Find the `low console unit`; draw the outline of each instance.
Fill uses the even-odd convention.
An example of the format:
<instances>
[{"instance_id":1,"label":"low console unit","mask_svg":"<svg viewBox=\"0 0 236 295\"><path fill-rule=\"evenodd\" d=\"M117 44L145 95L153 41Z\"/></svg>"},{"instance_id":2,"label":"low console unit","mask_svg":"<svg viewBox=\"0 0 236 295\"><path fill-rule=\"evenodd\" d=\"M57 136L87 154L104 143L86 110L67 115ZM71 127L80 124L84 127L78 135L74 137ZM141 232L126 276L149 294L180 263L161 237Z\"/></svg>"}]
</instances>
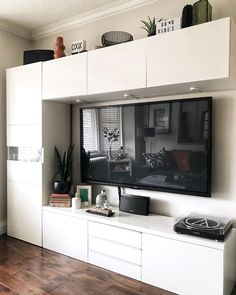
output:
<instances>
[{"instance_id":1,"label":"low console unit","mask_svg":"<svg viewBox=\"0 0 236 295\"><path fill-rule=\"evenodd\" d=\"M223 243L212 240L179 234L173 231L174 218L167 217L150 214L149 216L135 215L118 211L114 216L109 218L86 213L86 209L78 209L74 211L70 208L56 208L45 206L43 210L43 247L90 263L135 279L181 295L230 295L235 283L235 268L236 252L235 241L236 233L233 228Z\"/></svg>"}]
</instances>

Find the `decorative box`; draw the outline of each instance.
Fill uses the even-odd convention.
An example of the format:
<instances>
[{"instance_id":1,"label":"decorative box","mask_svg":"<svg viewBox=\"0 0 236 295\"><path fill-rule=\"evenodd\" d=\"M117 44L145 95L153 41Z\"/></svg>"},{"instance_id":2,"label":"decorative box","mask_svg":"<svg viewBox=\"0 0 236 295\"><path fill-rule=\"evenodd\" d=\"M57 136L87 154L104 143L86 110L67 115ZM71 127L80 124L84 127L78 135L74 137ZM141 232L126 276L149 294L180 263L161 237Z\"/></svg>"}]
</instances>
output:
<instances>
[{"instance_id":1,"label":"decorative box","mask_svg":"<svg viewBox=\"0 0 236 295\"><path fill-rule=\"evenodd\" d=\"M156 34L159 34L172 31L177 30L181 28L181 17L177 17L175 18L169 19L162 21L156 23Z\"/></svg>"},{"instance_id":2,"label":"decorative box","mask_svg":"<svg viewBox=\"0 0 236 295\"><path fill-rule=\"evenodd\" d=\"M75 54L82 52L86 50L86 41L84 40L80 40L78 41L74 41L71 46L71 53L72 55Z\"/></svg>"}]
</instances>

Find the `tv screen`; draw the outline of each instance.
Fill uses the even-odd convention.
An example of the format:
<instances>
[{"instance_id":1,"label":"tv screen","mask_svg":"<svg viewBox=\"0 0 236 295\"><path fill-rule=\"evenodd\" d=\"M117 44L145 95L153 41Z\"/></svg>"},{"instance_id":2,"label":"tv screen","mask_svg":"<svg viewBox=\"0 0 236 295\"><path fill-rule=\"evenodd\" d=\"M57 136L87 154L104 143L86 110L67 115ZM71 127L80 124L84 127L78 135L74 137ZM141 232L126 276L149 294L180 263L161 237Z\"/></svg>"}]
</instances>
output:
<instances>
[{"instance_id":1,"label":"tv screen","mask_svg":"<svg viewBox=\"0 0 236 295\"><path fill-rule=\"evenodd\" d=\"M211 131L212 97L200 98L175 100L103 107L85 108L81 109L81 181L89 183L104 184L141 189L146 189L210 197L211 190Z\"/></svg>"}]
</instances>

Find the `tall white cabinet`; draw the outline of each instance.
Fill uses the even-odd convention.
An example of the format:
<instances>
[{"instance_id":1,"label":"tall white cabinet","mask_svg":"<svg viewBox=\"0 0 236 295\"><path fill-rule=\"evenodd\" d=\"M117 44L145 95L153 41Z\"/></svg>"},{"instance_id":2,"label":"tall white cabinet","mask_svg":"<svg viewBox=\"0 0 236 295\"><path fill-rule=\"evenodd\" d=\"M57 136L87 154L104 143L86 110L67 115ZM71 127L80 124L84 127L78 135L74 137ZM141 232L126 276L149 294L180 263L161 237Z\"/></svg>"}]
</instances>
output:
<instances>
[{"instance_id":1,"label":"tall white cabinet","mask_svg":"<svg viewBox=\"0 0 236 295\"><path fill-rule=\"evenodd\" d=\"M48 196L51 190L51 183L54 172L53 167L53 160L54 144L61 148L66 148L69 144L69 129L70 119L69 106L63 104L52 102L46 102L42 103L42 62L13 68L7 70L7 147L8 151L7 170L7 214L8 218L7 223L7 233L11 236L41 246L42 244L42 205L48 204Z\"/></svg>"}]
</instances>

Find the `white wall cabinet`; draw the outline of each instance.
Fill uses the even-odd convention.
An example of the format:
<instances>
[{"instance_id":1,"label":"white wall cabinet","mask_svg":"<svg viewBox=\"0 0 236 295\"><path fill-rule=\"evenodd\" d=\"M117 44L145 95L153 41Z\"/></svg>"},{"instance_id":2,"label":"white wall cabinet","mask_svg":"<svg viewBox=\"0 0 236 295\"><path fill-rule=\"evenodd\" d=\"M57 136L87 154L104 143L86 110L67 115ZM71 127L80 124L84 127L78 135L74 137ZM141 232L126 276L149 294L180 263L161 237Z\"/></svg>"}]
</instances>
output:
<instances>
[{"instance_id":1,"label":"white wall cabinet","mask_svg":"<svg viewBox=\"0 0 236 295\"><path fill-rule=\"evenodd\" d=\"M123 94L127 93L139 97L151 97L163 95L186 93L191 93L193 88L205 91L214 91L236 88L236 47L235 36L236 32L234 22L229 17L210 22L166 33L143 39L103 48L76 55L49 61L43 63L43 99L75 103L75 97L80 96L81 101L86 102L108 101L126 99Z\"/></svg>"},{"instance_id":2,"label":"white wall cabinet","mask_svg":"<svg viewBox=\"0 0 236 295\"><path fill-rule=\"evenodd\" d=\"M88 94L94 94L126 90L144 88L146 87L146 40L139 40L134 42L130 42L97 50L92 51L88 53Z\"/></svg>"},{"instance_id":3,"label":"white wall cabinet","mask_svg":"<svg viewBox=\"0 0 236 295\"><path fill-rule=\"evenodd\" d=\"M185 84L192 83L192 86L201 86L198 82L208 82L208 87L205 83L206 90L212 86L210 81L215 81L221 87L233 77L235 78L235 70L233 69L235 62L233 55L235 53L235 49L231 43L234 37L234 25L230 18L225 18L219 20L163 34L148 38L147 55L147 87L155 87L175 85L179 85L182 92Z\"/></svg>"},{"instance_id":4,"label":"white wall cabinet","mask_svg":"<svg viewBox=\"0 0 236 295\"><path fill-rule=\"evenodd\" d=\"M226 247L224 251L210 247L201 246L186 242L145 234L143 234L142 278L143 282L162 288L181 295L215 295L230 294L235 282L235 269L229 268L229 259L235 260L235 237L230 235L229 239L234 239L232 242L228 241L228 245L232 244L233 246Z\"/></svg>"},{"instance_id":5,"label":"white wall cabinet","mask_svg":"<svg viewBox=\"0 0 236 295\"><path fill-rule=\"evenodd\" d=\"M87 53L83 53L74 55L49 61L43 63L43 99L58 99L56 98L84 95L86 95L87 91Z\"/></svg>"},{"instance_id":6,"label":"white wall cabinet","mask_svg":"<svg viewBox=\"0 0 236 295\"><path fill-rule=\"evenodd\" d=\"M87 220L74 217L59 214L50 212L43 212L43 247L69 256L83 261L87 262Z\"/></svg>"},{"instance_id":7,"label":"white wall cabinet","mask_svg":"<svg viewBox=\"0 0 236 295\"><path fill-rule=\"evenodd\" d=\"M40 62L18 67L12 68L7 70L7 125L41 125L41 110L42 106L41 95L41 83L42 63Z\"/></svg>"}]
</instances>

